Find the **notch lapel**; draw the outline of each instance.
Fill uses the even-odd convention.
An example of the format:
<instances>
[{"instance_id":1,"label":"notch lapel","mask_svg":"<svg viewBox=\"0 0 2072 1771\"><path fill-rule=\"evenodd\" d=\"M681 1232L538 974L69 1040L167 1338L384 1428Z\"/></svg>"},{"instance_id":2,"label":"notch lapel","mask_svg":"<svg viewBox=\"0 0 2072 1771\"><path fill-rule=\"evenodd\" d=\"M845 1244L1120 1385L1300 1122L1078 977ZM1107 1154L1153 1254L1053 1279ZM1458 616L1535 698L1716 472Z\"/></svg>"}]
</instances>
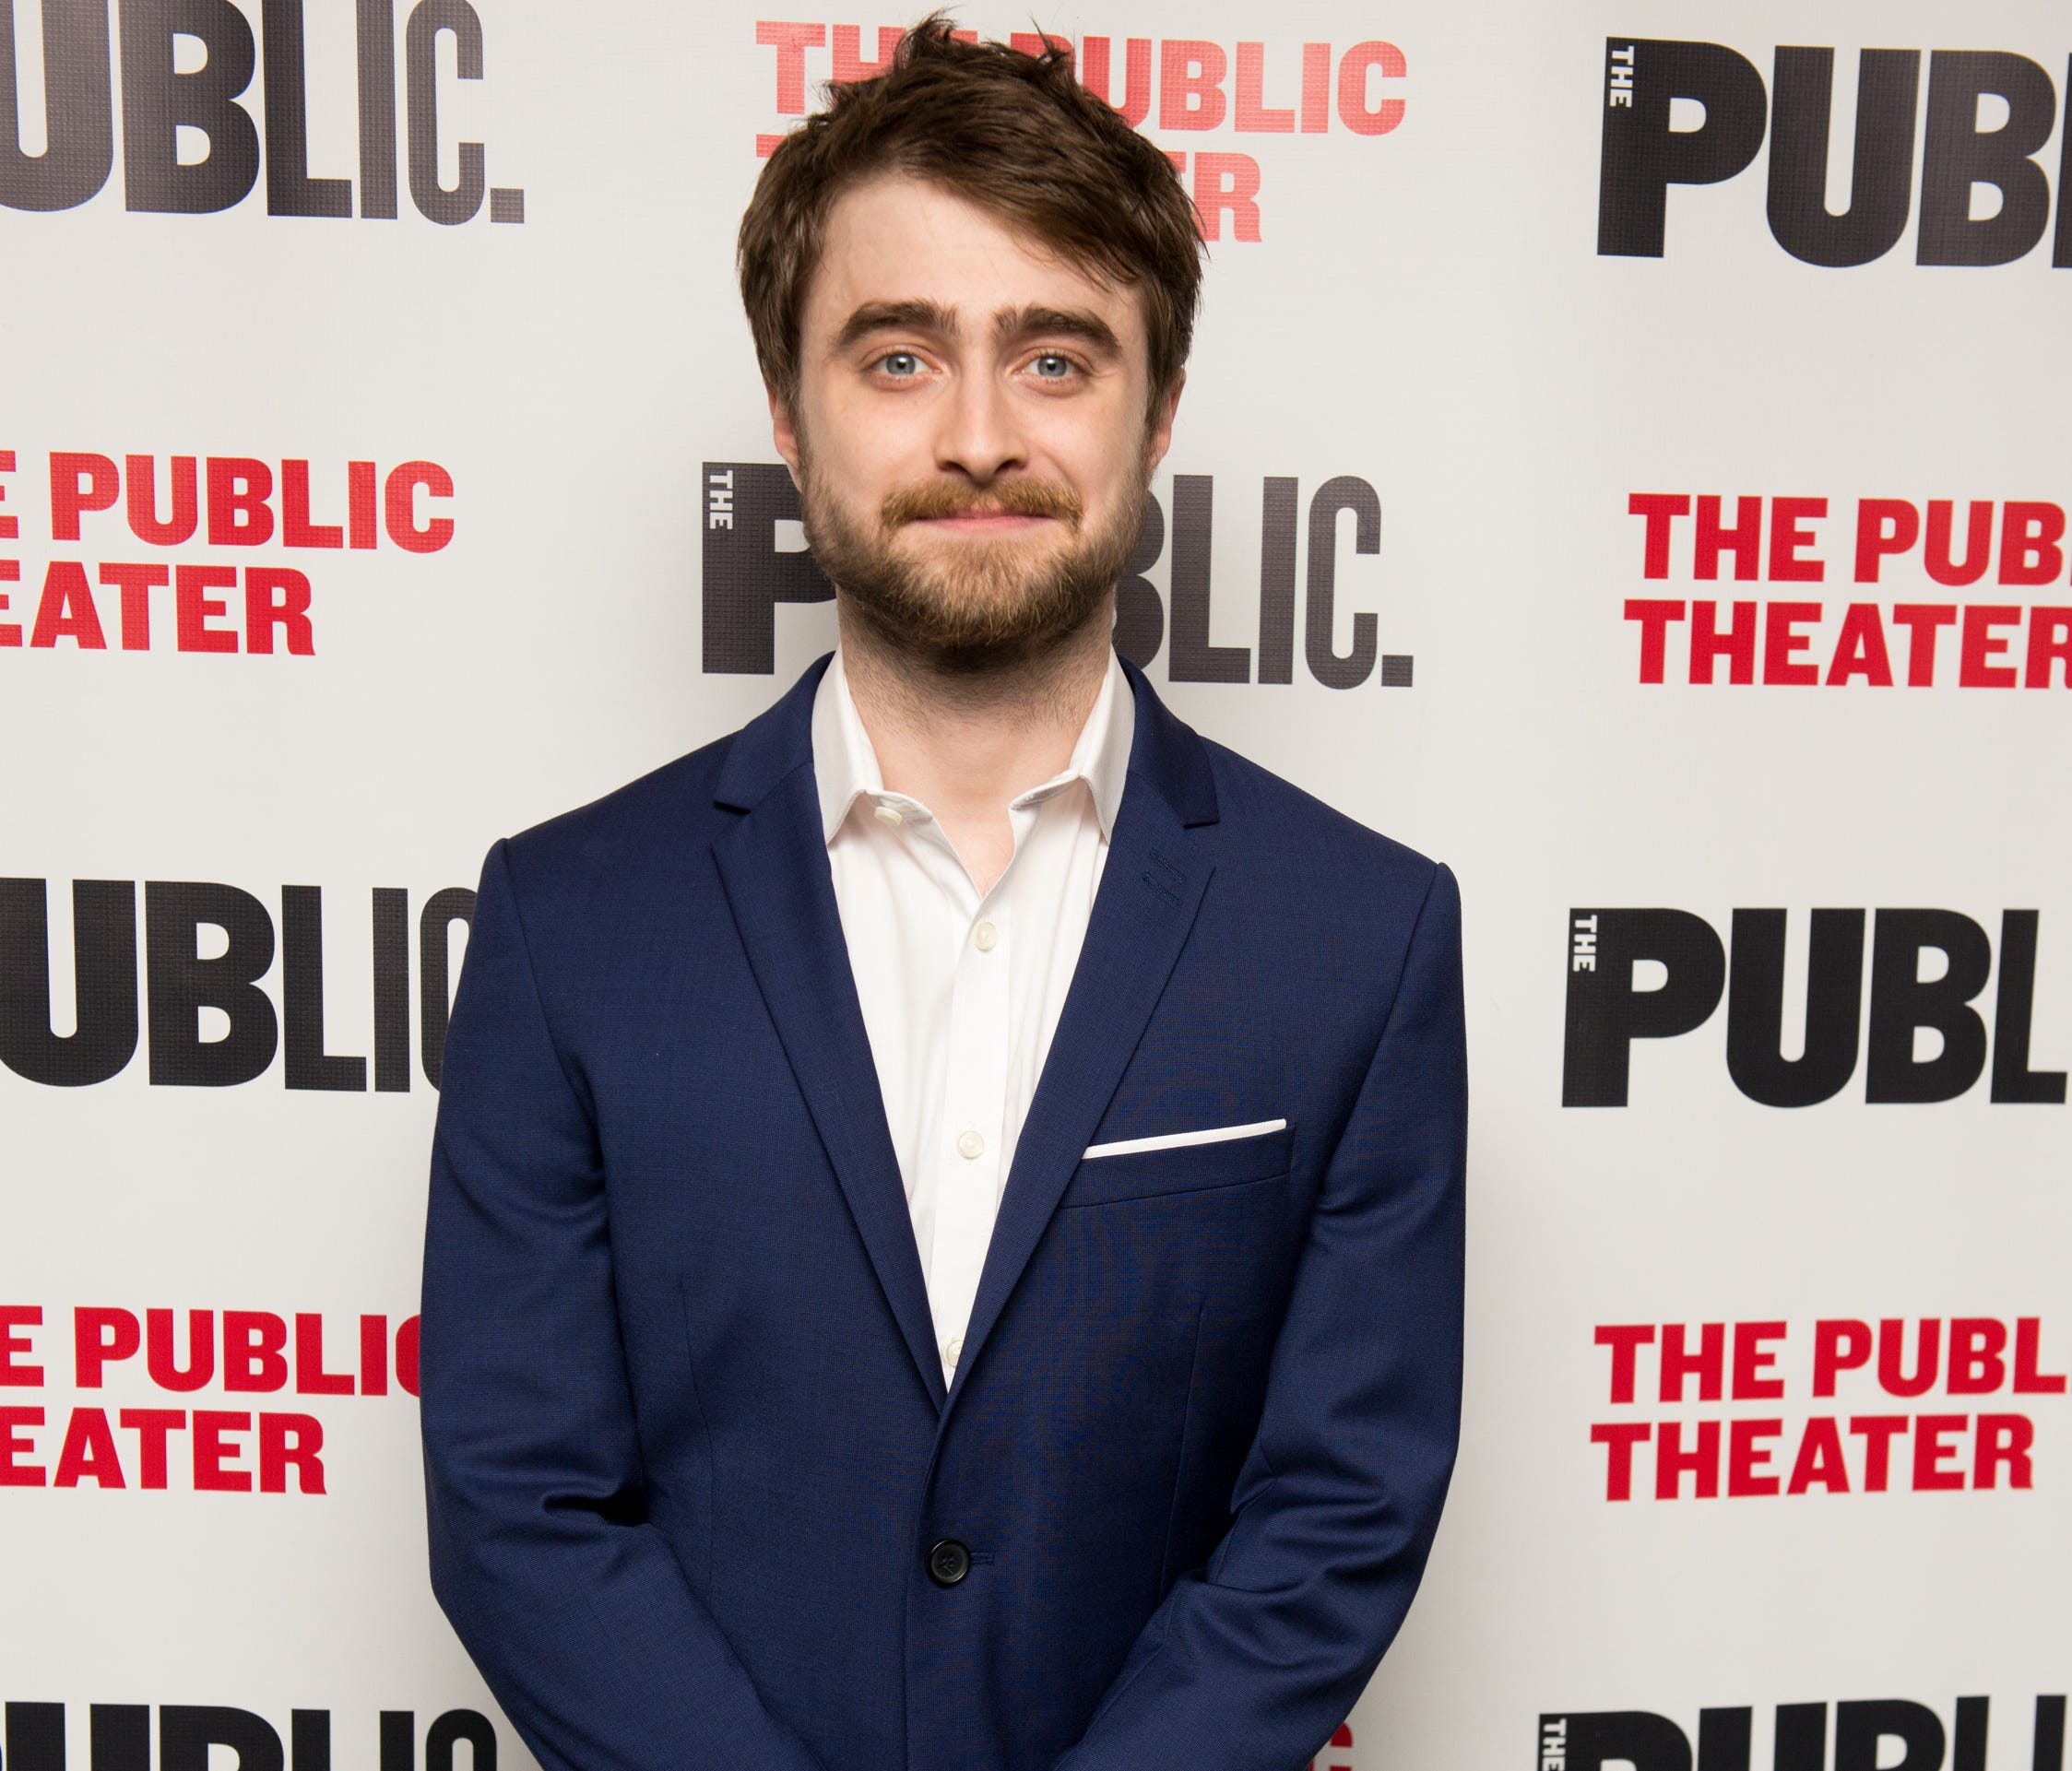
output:
<instances>
[{"instance_id":1,"label":"notch lapel","mask_svg":"<svg viewBox=\"0 0 2072 1771\"><path fill-rule=\"evenodd\" d=\"M1023 1128L997 1217L947 1406L953 1405L1092 1138L1179 957L1212 874L1217 812L1208 757L1201 739L1160 704L1137 668L1125 663L1138 714L1129 776L1081 955Z\"/></svg>"},{"instance_id":2,"label":"notch lapel","mask_svg":"<svg viewBox=\"0 0 2072 1771\"><path fill-rule=\"evenodd\" d=\"M940 1409L945 1393L922 1269L834 893L811 762L810 713L824 659L781 701L737 736L715 797L745 812L739 823L716 841L713 853L751 966L876 1274L931 1401Z\"/></svg>"}]
</instances>

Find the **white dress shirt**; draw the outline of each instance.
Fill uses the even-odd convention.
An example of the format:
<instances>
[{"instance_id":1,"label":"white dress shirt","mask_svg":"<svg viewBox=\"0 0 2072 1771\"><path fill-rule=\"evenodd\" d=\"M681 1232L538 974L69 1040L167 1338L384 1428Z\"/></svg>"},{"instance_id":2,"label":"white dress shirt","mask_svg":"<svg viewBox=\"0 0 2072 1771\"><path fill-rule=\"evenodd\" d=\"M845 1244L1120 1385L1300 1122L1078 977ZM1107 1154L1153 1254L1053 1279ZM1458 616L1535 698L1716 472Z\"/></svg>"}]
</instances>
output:
<instances>
[{"instance_id":1,"label":"white dress shirt","mask_svg":"<svg viewBox=\"0 0 2072 1771\"><path fill-rule=\"evenodd\" d=\"M982 894L934 815L914 797L887 790L836 652L816 692L811 726L814 771L836 903L909 1210L946 1381L953 1379L1012 1156L1077 963L1124 789L1134 722L1133 697L1115 655L1064 771L1009 802L1013 856L990 891Z\"/></svg>"}]
</instances>

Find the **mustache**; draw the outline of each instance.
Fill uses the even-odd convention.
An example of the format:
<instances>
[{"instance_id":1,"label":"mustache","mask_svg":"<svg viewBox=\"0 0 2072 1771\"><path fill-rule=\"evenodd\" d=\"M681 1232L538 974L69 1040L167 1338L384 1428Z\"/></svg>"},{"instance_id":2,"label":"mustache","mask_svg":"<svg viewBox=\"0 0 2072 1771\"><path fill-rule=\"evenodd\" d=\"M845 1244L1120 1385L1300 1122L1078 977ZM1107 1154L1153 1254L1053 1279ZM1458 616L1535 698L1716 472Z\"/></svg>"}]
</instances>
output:
<instances>
[{"instance_id":1,"label":"mustache","mask_svg":"<svg viewBox=\"0 0 2072 1771\"><path fill-rule=\"evenodd\" d=\"M1083 517L1083 505L1078 495L1067 484L1038 478L1010 478L982 489L947 481L926 482L891 493L881 505L881 519L888 531L912 522L977 514L1011 514L1060 519L1076 527Z\"/></svg>"}]
</instances>

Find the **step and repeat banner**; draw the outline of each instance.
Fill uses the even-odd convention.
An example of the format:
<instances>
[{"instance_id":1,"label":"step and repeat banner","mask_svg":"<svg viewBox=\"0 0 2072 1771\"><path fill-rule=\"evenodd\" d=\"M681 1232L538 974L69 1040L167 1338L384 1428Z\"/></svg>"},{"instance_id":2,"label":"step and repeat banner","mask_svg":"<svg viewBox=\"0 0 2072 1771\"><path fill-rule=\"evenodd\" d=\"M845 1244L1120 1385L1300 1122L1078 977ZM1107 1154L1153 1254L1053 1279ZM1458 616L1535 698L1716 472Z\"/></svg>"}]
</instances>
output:
<instances>
[{"instance_id":1,"label":"step and repeat banner","mask_svg":"<svg viewBox=\"0 0 2072 1771\"><path fill-rule=\"evenodd\" d=\"M1457 869L1465 895L1474 1096L1467 1421L1456 1484L1421 1599L1320 1771L2062 1771L2072 1665L2072 461L2061 404L2072 378L2072 18L2038 0L1592 2L1073 0L1036 19L987 0L963 24L1069 38L1083 77L1172 156L1198 205L1213 266L1177 439L1119 601L1118 642L1188 722ZM417 1267L443 1037L486 846L740 725L833 642L731 283L732 232L764 154L828 81L878 65L906 18L719 0L0 0L0 1692L4 1771L491 1771L531 1763L444 1623L426 1583L417 1418Z\"/></svg>"}]
</instances>

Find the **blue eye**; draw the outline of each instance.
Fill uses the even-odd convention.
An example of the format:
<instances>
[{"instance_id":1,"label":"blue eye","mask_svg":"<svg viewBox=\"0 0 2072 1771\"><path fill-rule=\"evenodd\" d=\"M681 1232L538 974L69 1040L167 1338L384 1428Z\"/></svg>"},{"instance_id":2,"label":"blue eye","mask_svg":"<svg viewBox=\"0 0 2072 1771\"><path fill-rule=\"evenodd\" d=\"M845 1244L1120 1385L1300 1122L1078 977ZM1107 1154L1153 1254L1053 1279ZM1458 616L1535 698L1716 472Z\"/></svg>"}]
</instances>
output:
<instances>
[{"instance_id":1,"label":"blue eye","mask_svg":"<svg viewBox=\"0 0 2072 1771\"><path fill-rule=\"evenodd\" d=\"M1076 366L1070 359L1055 353L1046 353L1034 360L1032 366L1040 379L1064 379L1073 372Z\"/></svg>"},{"instance_id":2,"label":"blue eye","mask_svg":"<svg viewBox=\"0 0 2072 1771\"><path fill-rule=\"evenodd\" d=\"M880 360L879 367L887 373L896 378L906 378L919 372L920 365L918 358L913 353L901 351L889 353Z\"/></svg>"}]
</instances>

